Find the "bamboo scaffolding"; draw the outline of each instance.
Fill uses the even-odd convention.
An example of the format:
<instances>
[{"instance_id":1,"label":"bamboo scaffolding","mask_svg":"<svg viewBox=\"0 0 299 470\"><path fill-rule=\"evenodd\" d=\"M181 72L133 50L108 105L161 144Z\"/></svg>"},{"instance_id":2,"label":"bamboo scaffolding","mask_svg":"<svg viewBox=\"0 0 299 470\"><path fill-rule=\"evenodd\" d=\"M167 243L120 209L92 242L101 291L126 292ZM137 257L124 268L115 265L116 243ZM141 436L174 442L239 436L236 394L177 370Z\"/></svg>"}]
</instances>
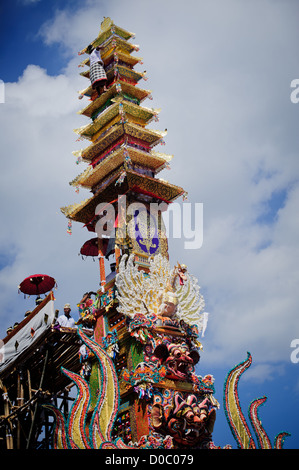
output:
<instances>
[{"instance_id":1,"label":"bamboo scaffolding","mask_svg":"<svg viewBox=\"0 0 299 470\"><path fill-rule=\"evenodd\" d=\"M78 354L80 343L75 329L65 328L58 330L53 327L45 332L37 343L32 347L27 349L18 359L17 364L12 364L0 374L0 389L1 393L0 400L0 437L0 448L13 449L34 448L38 445L50 449L51 443L53 423L49 422L49 414L45 412L40 413L39 404L43 402L58 404L58 400L61 400L60 408L67 415L69 411L69 402L74 400L70 394L73 385L65 375L61 373L61 366L79 373L81 367ZM42 441L37 442L41 425L44 432Z\"/></svg>"}]
</instances>

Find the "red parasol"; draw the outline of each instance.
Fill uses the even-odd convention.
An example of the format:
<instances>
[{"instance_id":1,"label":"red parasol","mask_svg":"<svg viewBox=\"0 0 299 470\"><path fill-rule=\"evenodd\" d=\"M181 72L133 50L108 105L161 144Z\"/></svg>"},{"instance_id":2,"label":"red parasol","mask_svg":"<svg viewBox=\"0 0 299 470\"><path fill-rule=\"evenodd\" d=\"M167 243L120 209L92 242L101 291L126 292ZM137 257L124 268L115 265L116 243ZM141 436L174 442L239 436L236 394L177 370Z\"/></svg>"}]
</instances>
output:
<instances>
[{"instance_id":1,"label":"red parasol","mask_svg":"<svg viewBox=\"0 0 299 470\"><path fill-rule=\"evenodd\" d=\"M95 237L85 242L82 246L80 250L80 254L83 256L97 257L99 252L98 249L98 237ZM115 251L112 249L111 244L112 240L108 239L103 239L103 255L107 257L108 256Z\"/></svg>"},{"instance_id":2,"label":"red parasol","mask_svg":"<svg viewBox=\"0 0 299 470\"><path fill-rule=\"evenodd\" d=\"M47 275L41 274L35 274L24 279L19 286L19 290L25 294L32 295L36 295L38 296L51 290L52 288L57 286L55 279Z\"/></svg>"},{"instance_id":3,"label":"red parasol","mask_svg":"<svg viewBox=\"0 0 299 470\"><path fill-rule=\"evenodd\" d=\"M82 246L80 250L80 254L83 256L88 256L97 257L98 255L98 238L96 237L97 238L93 238L85 242Z\"/></svg>"}]
</instances>

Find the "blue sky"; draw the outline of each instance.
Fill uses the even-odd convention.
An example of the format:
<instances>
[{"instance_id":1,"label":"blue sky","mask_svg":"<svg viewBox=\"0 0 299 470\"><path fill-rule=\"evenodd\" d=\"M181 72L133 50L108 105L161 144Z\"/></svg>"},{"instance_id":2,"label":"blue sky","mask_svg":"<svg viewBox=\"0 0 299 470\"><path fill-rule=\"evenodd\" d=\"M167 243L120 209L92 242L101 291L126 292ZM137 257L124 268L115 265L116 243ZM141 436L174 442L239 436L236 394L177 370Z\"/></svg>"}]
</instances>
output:
<instances>
[{"instance_id":1,"label":"blue sky","mask_svg":"<svg viewBox=\"0 0 299 470\"><path fill-rule=\"evenodd\" d=\"M280 431L288 431L293 435L285 440L285 448L299 448L298 420L299 410L299 365L290 361L290 342L299 336L297 288L299 280L298 256L299 222L298 104L290 102L290 82L299 76L299 65L297 53L299 4L295 1L187 0L183 12L177 0L131 0L45 1L14 0L0 3L1 64L0 78L5 84L5 103L0 103L1 147L1 170L0 292L1 298L0 329L3 337L8 326L19 320L34 301L17 294L17 286L27 275L43 272L55 277L58 283L57 308L70 301L76 317L76 304L86 290L96 290L98 283L98 265L90 260L82 261L78 255L81 245L91 236L79 225L74 224L72 236L66 234L67 223L59 208L85 199L90 195L82 190L77 195L68 183L86 167L76 165L72 152L87 144L77 141L73 130L87 122L76 112L86 104L76 98L87 83L79 74L77 52L97 36L103 16L110 16L116 24L134 32L148 78L141 86L152 90L153 101L144 105L162 109L156 129L167 129L166 146L158 150L174 155L170 171L160 176L187 189L190 203L204 203L204 241L200 250L184 250L184 240L170 239L171 263L184 262L199 281L210 317L203 343L204 349L197 372L201 375L211 373L215 376L216 396L221 406L215 426L214 441L217 445L235 444L224 417L222 402L223 382L229 370L252 353L253 364L240 381L240 393L245 415L249 404L256 397L268 396L268 402L260 409L260 417L272 441Z\"/></svg>"}]
</instances>

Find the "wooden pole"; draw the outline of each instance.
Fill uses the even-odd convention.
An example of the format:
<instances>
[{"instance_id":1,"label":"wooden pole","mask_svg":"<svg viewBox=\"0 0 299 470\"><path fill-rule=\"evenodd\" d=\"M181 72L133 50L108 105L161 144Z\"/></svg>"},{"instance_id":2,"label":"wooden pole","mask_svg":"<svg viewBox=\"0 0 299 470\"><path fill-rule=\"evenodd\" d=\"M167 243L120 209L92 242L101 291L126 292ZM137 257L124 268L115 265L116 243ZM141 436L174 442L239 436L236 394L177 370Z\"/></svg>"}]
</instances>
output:
<instances>
[{"instance_id":1,"label":"wooden pole","mask_svg":"<svg viewBox=\"0 0 299 470\"><path fill-rule=\"evenodd\" d=\"M37 411L38 406L38 402L36 402L33 418L32 420L28 438L27 440L27 444L26 449L29 449L30 447L32 436L32 434L34 429ZM42 387L44 379L46 368L48 362L49 354L49 350L47 349L46 351L43 368L39 386L39 390L42 390Z\"/></svg>"},{"instance_id":2,"label":"wooden pole","mask_svg":"<svg viewBox=\"0 0 299 470\"><path fill-rule=\"evenodd\" d=\"M29 400L33 399L32 398L32 394L31 379L30 371L31 370L27 369L27 374L28 388L28 392ZM33 419L33 415L34 415L33 411L31 409L31 419Z\"/></svg>"},{"instance_id":3,"label":"wooden pole","mask_svg":"<svg viewBox=\"0 0 299 470\"><path fill-rule=\"evenodd\" d=\"M12 451L13 447L12 424L9 418L7 420L6 432L5 430L6 436L6 448ZM3 391L4 405L4 417L8 417L10 413L9 405L10 403L7 391L7 389L4 385L2 381L0 379L0 386Z\"/></svg>"},{"instance_id":4,"label":"wooden pole","mask_svg":"<svg viewBox=\"0 0 299 470\"><path fill-rule=\"evenodd\" d=\"M121 254L120 249L115 243L115 257L116 267L116 271L118 271L119 263Z\"/></svg>"},{"instance_id":5,"label":"wooden pole","mask_svg":"<svg viewBox=\"0 0 299 470\"><path fill-rule=\"evenodd\" d=\"M100 283L101 287L105 285L106 284L105 265L104 257L103 252L103 240L100 238L98 238L98 253L100 272Z\"/></svg>"},{"instance_id":6,"label":"wooden pole","mask_svg":"<svg viewBox=\"0 0 299 470\"><path fill-rule=\"evenodd\" d=\"M17 396L17 404L18 408L22 406L24 403L24 395L23 376L22 378L23 371L19 369L18 373L18 377ZM17 449L21 449L21 424L20 419L18 419L17 426Z\"/></svg>"}]
</instances>

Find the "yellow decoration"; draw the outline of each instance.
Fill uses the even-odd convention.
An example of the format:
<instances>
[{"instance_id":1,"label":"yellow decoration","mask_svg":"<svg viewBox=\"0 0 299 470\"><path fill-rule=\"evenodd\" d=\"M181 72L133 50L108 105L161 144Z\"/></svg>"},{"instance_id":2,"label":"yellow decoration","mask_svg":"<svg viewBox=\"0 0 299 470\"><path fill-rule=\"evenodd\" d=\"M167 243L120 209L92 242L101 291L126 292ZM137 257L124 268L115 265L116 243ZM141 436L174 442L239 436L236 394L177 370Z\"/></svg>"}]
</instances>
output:
<instances>
[{"instance_id":1,"label":"yellow decoration","mask_svg":"<svg viewBox=\"0 0 299 470\"><path fill-rule=\"evenodd\" d=\"M110 17L104 17L104 19L101 24L101 30L104 31L108 30L112 26L113 22Z\"/></svg>"}]
</instances>

